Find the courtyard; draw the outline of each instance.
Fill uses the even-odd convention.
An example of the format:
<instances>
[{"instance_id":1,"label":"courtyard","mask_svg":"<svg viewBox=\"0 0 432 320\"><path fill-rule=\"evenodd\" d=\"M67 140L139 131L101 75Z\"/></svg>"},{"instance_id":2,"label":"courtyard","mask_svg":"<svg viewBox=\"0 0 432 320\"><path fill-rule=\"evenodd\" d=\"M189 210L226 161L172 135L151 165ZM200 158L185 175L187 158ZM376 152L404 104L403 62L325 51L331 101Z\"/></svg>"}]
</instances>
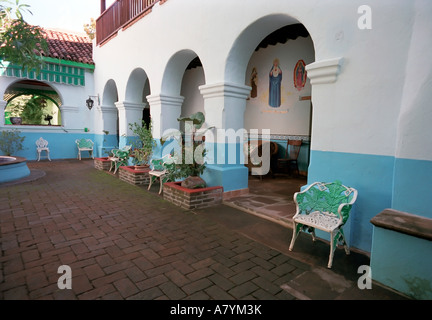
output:
<instances>
[{"instance_id":1,"label":"courtyard","mask_svg":"<svg viewBox=\"0 0 432 320\"><path fill-rule=\"evenodd\" d=\"M292 230L288 227L224 204L194 211L182 209L166 201L158 194L159 186L155 184L151 190L126 183L114 175L95 169L92 160L28 161L31 175L24 180L0 185L0 300L309 300L389 300L406 298L374 283L371 289L358 289L358 279L363 275L356 272L359 266L369 264L369 257L356 251L346 256L343 250L336 250L333 269L327 269L328 244L318 241L314 243L305 235L300 236L294 252L288 250ZM69 266L71 271L71 290L60 285L62 273L58 271L60 266Z\"/></svg>"}]
</instances>

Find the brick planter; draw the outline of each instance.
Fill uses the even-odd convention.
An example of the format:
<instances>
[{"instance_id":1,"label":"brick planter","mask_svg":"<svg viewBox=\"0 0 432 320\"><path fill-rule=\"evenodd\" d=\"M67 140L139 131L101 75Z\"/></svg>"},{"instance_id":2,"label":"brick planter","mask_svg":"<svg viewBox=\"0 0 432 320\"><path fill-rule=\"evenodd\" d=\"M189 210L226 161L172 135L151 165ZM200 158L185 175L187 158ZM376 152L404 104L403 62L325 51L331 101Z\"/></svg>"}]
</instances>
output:
<instances>
[{"instance_id":1,"label":"brick planter","mask_svg":"<svg viewBox=\"0 0 432 320\"><path fill-rule=\"evenodd\" d=\"M121 166L119 169L119 179L133 185L148 185L150 181L149 173L150 169L143 169L137 170L132 166Z\"/></svg>"},{"instance_id":2,"label":"brick planter","mask_svg":"<svg viewBox=\"0 0 432 320\"><path fill-rule=\"evenodd\" d=\"M172 203L185 209L199 209L216 205L222 203L223 193L223 187L220 186L216 187L212 187L193 189L189 189L180 186L181 182L168 182L163 185L163 195L164 199Z\"/></svg>"},{"instance_id":3,"label":"brick planter","mask_svg":"<svg viewBox=\"0 0 432 320\"><path fill-rule=\"evenodd\" d=\"M94 161L94 167L99 170L108 171L109 171L111 165L111 161L107 158L109 157L102 157L100 158L95 158Z\"/></svg>"}]
</instances>

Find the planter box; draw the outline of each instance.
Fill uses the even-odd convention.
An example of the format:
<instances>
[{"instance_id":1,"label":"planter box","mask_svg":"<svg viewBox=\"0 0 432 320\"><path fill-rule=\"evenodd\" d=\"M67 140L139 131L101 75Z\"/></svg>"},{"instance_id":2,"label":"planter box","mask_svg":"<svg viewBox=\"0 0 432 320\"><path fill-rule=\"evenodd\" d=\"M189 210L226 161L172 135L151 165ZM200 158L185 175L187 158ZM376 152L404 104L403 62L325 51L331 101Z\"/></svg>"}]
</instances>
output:
<instances>
[{"instance_id":1,"label":"planter box","mask_svg":"<svg viewBox=\"0 0 432 320\"><path fill-rule=\"evenodd\" d=\"M111 165L111 161L107 158L109 157L102 157L100 158L95 158L94 161L94 167L99 170L108 171L109 171Z\"/></svg>"},{"instance_id":2,"label":"planter box","mask_svg":"<svg viewBox=\"0 0 432 320\"><path fill-rule=\"evenodd\" d=\"M193 189L189 189L180 186L181 182L168 182L163 185L163 195L164 199L172 203L185 209L199 209L217 205L222 203L223 193L223 187L220 186L216 187L212 187Z\"/></svg>"},{"instance_id":3,"label":"planter box","mask_svg":"<svg viewBox=\"0 0 432 320\"><path fill-rule=\"evenodd\" d=\"M147 185L150 183L149 168L137 170L132 166L121 166L119 169L119 179L133 185Z\"/></svg>"}]
</instances>

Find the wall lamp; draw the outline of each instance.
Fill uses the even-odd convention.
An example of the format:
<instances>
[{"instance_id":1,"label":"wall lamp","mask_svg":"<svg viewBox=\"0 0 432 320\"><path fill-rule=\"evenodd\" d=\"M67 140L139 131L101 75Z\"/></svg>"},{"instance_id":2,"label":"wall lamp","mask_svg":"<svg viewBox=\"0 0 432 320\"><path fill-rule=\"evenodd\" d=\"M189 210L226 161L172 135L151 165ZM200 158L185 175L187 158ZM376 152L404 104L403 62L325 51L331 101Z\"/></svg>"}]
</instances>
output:
<instances>
[{"instance_id":1,"label":"wall lamp","mask_svg":"<svg viewBox=\"0 0 432 320\"><path fill-rule=\"evenodd\" d=\"M94 102L91 98L94 97L92 98L97 98L98 105L100 105L100 102L99 95L95 96L89 96L89 97L86 101L86 105L90 111L93 108Z\"/></svg>"}]
</instances>

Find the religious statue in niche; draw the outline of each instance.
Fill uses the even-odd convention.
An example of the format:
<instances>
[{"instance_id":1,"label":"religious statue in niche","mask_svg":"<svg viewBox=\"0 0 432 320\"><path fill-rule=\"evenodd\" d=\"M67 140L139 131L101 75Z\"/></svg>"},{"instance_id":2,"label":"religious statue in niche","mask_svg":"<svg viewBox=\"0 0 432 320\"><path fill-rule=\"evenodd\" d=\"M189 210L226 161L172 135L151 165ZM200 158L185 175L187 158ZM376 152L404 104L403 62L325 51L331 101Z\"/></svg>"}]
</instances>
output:
<instances>
[{"instance_id":1,"label":"religious statue in niche","mask_svg":"<svg viewBox=\"0 0 432 320\"><path fill-rule=\"evenodd\" d=\"M273 65L270 71L269 76L269 105L274 108L276 108L280 107L281 103L281 89L282 75L282 71L279 65L279 59L275 58L273 62Z\"/></svg>"},{"instance_id":2,"label":"religious statue in niche","mask_svg":"<svg viewBox=\"0 0 432 320\"><path fill-rule=\"evenodd\" d=\"M303 60L299 60L296 65L294 69L294 85L297 90L300 91L304 88L306 82L307 74L305 67L306 66L304 61Z\"/></svg>"},{"instance_id":3,"label":"religious statue in niche","mask_svg":"<svg viewBox=\"0 0 432 320\"><path fill-rule=\"evenodd\" d=\"M251 98L256 98L257 96L257 89L258 75L257 71L255 67L253 67L251 75L250 83L252 88L251 93Z\"/></svg>"}]
</instances>

